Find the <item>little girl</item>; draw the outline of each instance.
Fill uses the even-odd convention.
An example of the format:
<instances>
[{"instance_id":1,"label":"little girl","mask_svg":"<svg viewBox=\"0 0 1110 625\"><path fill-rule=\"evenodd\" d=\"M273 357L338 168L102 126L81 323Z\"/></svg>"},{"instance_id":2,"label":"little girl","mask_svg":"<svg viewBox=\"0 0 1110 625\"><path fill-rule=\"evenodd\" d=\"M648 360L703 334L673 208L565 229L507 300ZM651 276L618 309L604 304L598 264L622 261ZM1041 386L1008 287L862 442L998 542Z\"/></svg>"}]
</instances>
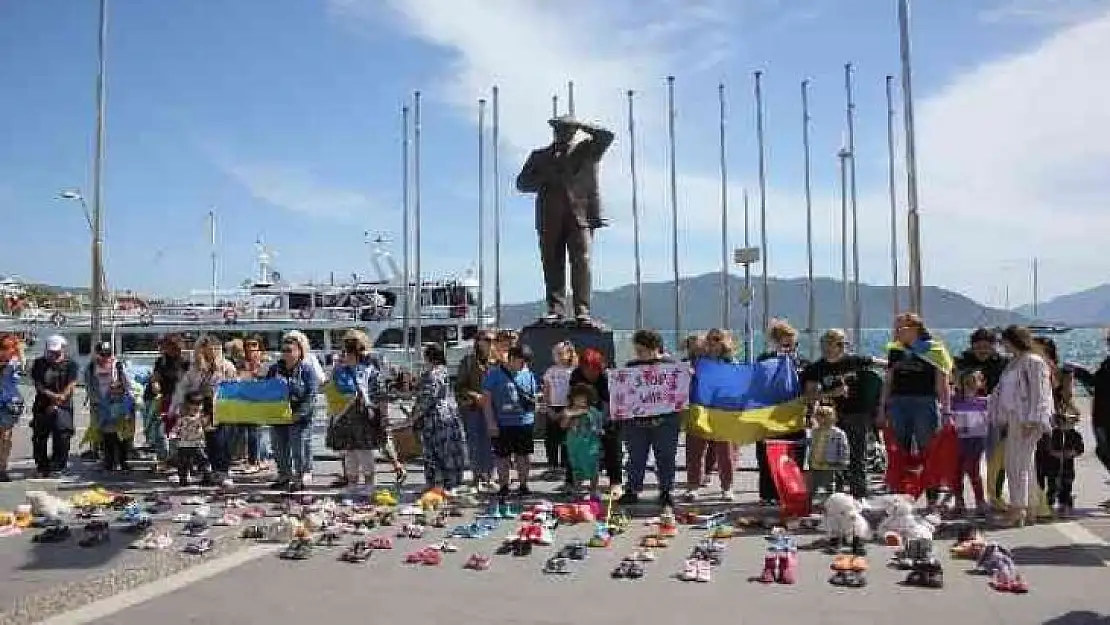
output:
<instances>
[{"instance_id":1,"label":"little girl","mask_svg":"<svg viewBox=\"0 0 1110 625\"><path fill-rule=\"evenodd\" d=\"M588 479L591 492L597 493L599 488L599 464L601 449L601 436L604 430L604 417L600 410L591 406L596 403L596 390L589 384L576 384L568 393L568 406L562 415L562 426L566 432L566 446L571 478L576 485Z\"/></svg>"},{"instance_id":2,"label":"little girl","mask_svg":"<svg viewBox=\"0 0 1110 625\"><path fill-rule=\"evenodd\" d=\"M547 424L545 428L545 454L550 467L545 478L551 480L564 478L566 487L571 487L572 477L567 464L565 441L566 431L561 427L562 413L568 404L568 396L570 375L577 365L577 353L573 344L567 340L554 345L552 352L553 364L545 372L543 378L543 391L548 413Z\"/></svg>"},{"instance_id":3,"label":"little girl","mask_svg":"<svg viewBox=\"0 0 1110 625\"><path fill-rule=\"evenodd\" d=\"M981 465L985 452L989 430L988 409L988 398L981 395L984 387L984 378L982 373L976 370L967 372L960 376L959 385L951 407L951 416L959 437L959 485L956 489L957 502L955 512L962 515L965 510L965 500L963 484L965 476L971 482L977 513L982 514L986 511L982 479Z\"/></svg>"}]
</instances>

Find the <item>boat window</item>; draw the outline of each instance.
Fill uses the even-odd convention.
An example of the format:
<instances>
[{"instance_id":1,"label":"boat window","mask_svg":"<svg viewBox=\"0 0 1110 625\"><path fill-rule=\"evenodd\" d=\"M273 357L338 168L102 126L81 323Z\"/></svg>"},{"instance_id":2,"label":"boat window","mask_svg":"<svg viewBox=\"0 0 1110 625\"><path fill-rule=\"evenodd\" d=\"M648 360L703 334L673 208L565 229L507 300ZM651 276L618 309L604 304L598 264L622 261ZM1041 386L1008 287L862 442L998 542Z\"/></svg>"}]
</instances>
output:
<instances>
[{"instance_id":1,"label":"boat window","mask_svg":"<svg viewBox=\"0 0 1110 625\"><path fill-rule=\"evenodd\" d=\"M141 352L155 352L159 351L158 340L158 336L151 333L123 333L120 340L122 353Z\"/></svg>"},{"instance_id":2,"label":"boat window","mask_svg":"<svg viewBox=\"0 0 1110 625\"><path fill-rule=\"evenodd\" d=\"M403 333L401 328L386 328L379 334L374 342L374 347L394 347L401 346Z\"/></svg>"},{"instance_id":3,"label":"boat window","mask_svg":"<svg viewBox=\"0 0 1110 625\"><path fill-rule=\"evenodd\" d=\"M326 345L325 340L325 330L306 330L304 334L308 337L311 349L316 350L320 350L325 349Z\"/></svg>"},{"instance_id":4,"label":"boat window","mask_svg":"<svg viewBox=\"0 0 1110 625\"><path fill-rule=\"evenodd\" d=\"M287 293L289 310L307 309L312 307L312 295L309 293Z\"/></svg>"},{"instance_id":5,"label":"boat window","mask_svg":"<svg viewBox=\"0 0 1110 625\"><path fill-rule=\"evenodd\" d=\"M85 333L77 335L78 354L82 356L88 356L91 352L91 339L90 334Z\"/></svg>"}]
</instances>

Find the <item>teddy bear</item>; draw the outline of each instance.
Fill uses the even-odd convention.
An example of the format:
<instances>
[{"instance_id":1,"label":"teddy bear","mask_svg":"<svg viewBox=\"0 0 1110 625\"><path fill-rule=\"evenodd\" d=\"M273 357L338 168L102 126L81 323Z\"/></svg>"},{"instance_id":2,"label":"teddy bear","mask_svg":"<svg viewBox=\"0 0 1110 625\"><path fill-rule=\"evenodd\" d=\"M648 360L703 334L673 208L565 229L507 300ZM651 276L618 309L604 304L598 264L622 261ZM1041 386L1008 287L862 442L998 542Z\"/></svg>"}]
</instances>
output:
<instances>
[{"instance_id":1,"label":"teddy bear","mask_svg":"<svg viewBox=\"0 0 1110 625\"><path fill-rule=\"evenodd\" d=\"M829 552L837 552L842 546L850 545L853 554L863 556L865 552L864 541L871 536L871 527L863 515L864 506L856 499L845 493L834 493L825 500L823 521L827 534Z\"/></svg>"}]
</instances>

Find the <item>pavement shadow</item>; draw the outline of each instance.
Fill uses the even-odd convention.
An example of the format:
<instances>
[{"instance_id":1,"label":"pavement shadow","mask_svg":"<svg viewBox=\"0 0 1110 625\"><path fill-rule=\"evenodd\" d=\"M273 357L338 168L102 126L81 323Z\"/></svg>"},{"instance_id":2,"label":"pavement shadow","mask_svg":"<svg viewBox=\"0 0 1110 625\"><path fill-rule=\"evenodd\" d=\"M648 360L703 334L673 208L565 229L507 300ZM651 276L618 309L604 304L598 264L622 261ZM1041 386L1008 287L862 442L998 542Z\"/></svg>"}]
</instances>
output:
<instances>
[{"instance_id":1,"label":"pavement shadow","mask_svg":"<svg viewBox=\"0 0 1110 625\"><path fill-rule=\"evenodd\" d=\"M1102 615L1094 612L1086 611L1072 611L1063 615L1051 619L1044 622L1043 625L1110 625L1110 616Z\"/></svg>"},{"instance_id":2,"label":"pavement shadow","mask_svg":"<svg viewBox=\"0 0 1110 625\"><path fill-rule=\"evenodd\" d=\"M1106 561L1110 559L1110 547L1099 545L1057 545L1048 547L1028 546L1015 547L1010 550L1017 565L1026 566L1060 566L1083 567L1104 567Z\"/></svg>"}]
</instances>

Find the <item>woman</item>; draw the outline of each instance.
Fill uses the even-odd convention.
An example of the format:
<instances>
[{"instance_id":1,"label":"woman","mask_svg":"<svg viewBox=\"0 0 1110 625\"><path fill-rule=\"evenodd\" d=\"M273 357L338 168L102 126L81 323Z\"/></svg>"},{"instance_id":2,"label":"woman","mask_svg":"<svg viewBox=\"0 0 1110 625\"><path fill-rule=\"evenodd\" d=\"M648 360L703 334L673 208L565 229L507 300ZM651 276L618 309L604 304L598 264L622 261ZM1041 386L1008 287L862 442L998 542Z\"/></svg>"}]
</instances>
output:
<instances>
[{"instance_id":1,"label":"woman","mask_svg":"<svg viewBox=\"0 0 1110 625\"><path fill-rule=\"evenodd\" d=\"M682 342L680 350L683 355L680 362L692 363L701 356L704 345L704 336L697 334L690 334ZM702 459L703 465L702 478L699 487L708 487L712 481L711 475L716 471L716 454L706 445ZM689 474L689 460L687 460L687 471ZM686 449L687 458L689 458L689 449Z\"/></svg>"},{"instance_id":2,"label":"woman","mask_svg":"<svg viewBox=\"0 0 1110 625\"><path fill-rule=\"evenodd\" d=\"M182 355L183 342L180 335L172 333L163 336L159 342L159 355L153 364L151 376L143 395L147 408L146 412L150 417L144 419L144 437L154 449L158 463L153 470L157 473L167 469L167 464L171 459L171 452L167 434L173 426L170 409L177 384L184 376L189 364Z\"/></svg>"},{"instance_id":3,"label":"woman","mask_svg":"<svg viewBox=\"0 0 1110 625\"><path fill-rule=\"evenodd\" d=\"M1052 371L1046 360L1035 352L1033 337L1027 327L1009 326L1003 332L1001 338L1003 346L1013 357L1003 373L991 397L989 412L991 422L1006 427L1005 452L1005 469L1010 498L1010 506L1007 520L1014 526L1020 526L1030 519L1036 503L1034 456L1038 442L1044 433L1050 430L1054 411L1052 388Z\"/></svg>"},{"instance_id":4,"label":"woman","mask_svg":"<svg viewBox=\"0 0 1110 625\"><path fill-rule=\"evenodd\" d=\"M767 336L769 349L758 356L757 362L785 356L790 359L800 376L808 362L798 356L797 351L798 331L785 321L775 319L769 327ZM756 446L756 455L758 471L758 486L760 505L770 506L777 505L778 495L769 465L766 445L766 441L757 441ZM801 428L799 432L778 437L774 440L785 440L793 442L794 457L799 467L804 466L805 453L805 430Z\"/></svg>"},{"instance_id":5,"label":"woman","mask_svg":"<svg viewBox=\"0 0 1110 625\"><path fill-rule=\"evenodd\" d=\"M18 385L23 373L24 354L22 341L16 335L8 334L0 338L0 482L10 482L11 478L8 472L8 466L13 443L14 428L24 411L25 405Z\"/></svg>"},{"instance_id":6,"label":"woman","mask_svg":"<svg viewBox=\"0 0 1110 625\"><path fill-rule=\"evenodd\" d=\"M872 358L847 353L846 333L839 329L830 329L824 333L820 340L822 357L804 368L801 376L808 405L811 409L819 402L827 403L835 408L838 419L837 425L847 434L849 445L849 463L847 473L847 481L851 495L860 500L867 496L866 458L868 438L874 420L872 412L875 397L871 398L870 407L862 392L860 376L870 369L883 363Z\"/></svg>"},{"instance_id":7,"label":"woman","mask_svg":"<svg viewBox=\"0 0 1110 625\"><path fill-rule=\"evenodd\" d=\"M895 340L889 347L883 391L883 411L882 422L890 421L899 446L908 452L917 451L922 454L940 426L940 414L949 414L951 405L951 389L949 381L953 363L944 346L934 340L919 316L913 313L903 313L896 318ZM937 492L931 488L926 494L927 503L931 509L937 502Z\"/></svg>"},{"instance_id":8,"label":"woman","mask_svg":"<svg viewBox=\"0 0 1110 625\"><path fill-rule=\"evenodd\" d=\"M239 360L232 359L236 366L239 380L257 380L265 377L269 364L266 358L263 337L256 334L246 339L241 342L242 354ZM264 462L269 460L271 453L269 447L269 431L267 427L255 425L244 425L240 427L245 439L247 463L243 470L243 474L255 474L262 470Z\"/></svg>"},{"instance_id":9,"label":"woman","mask_svg":"<svg viewBox=\"0 0 1110 625\"><path fill-rule=\"evenodd\" d=\"M170 412L179 416L184 405L185 394L192 392L200 392L204 398L203 412L207 421L211 425L206 433L206 454L211 465L211 477L202 484L211 486L212 481L227 489L235 486L229 475L230 466L229 443L228 439L232 426L214 424L214 393L220 383L237 379L237 373L234 365L223 357L220 341L214 335L203 335L195 342L192 364L176 386Z\"/></svg>"},{"instance_id":10,"label":"woman","mask_svg":"<svg viewBox=\"0 0 1110 625\"><path fill-rule=\"evenodd\" d=\"M342 356L332 371L331 381L345 399L345 405L330 416L327 438L329 447L342 453L343 474L332 486L338 488L358 485L361 472L367 489L375 485L375 464L374 451L385 437L384 433L388 411L387 396L385 392L385 377L381 369L381 363L370 355L370 339L361 330L350 330L344 335Z\"/></svg>"},{"instance_id":11,"label":"woman","mask_svg":"<svg viewBox=\"0 0 1110 625\"><path fill-rule=\"evenodd\" d=\"M583 352L578 366L571 374L569 384L571 388L580 384L590 385L595 391L595 407L603 414L607 414L610 399L605 357L597 348L586 348ZM623 449L619 422L606 419L601 439L601 462L609 481L610 490L623 484Z\"/></svg>"},{"instance_id":12,"label":"woman","mask_svg":"<svg viewBox=\"0 0 1110 625\"><path fill-rule=\"evenodd\" d=\"M320 382L314 366L307 359L310 347L307 337L300 331L294 330L286 333L282 340L281 358L267 371L267 378L281 378L287 382L289 390L289 401L293 417L291 424L272 427L271 432L278 473L277 480L270 487L276 490L287 488L298 490L311 484L313 460L311 448L311 429L316 397L320 388Z\"/></svg>"},{"instance_id":13,"label":"woman","mask_svg":"<svg viewBox=\"0 0 1110 625\"><path fill-rule=\"evenodd\" d=\"M708 457L713 459L718 470L721 487L721 497L726 501L733 501L735 497L732 488L734 480L733 446L728 441L711 441L689 432L686 437L687 489L686 498L690 501L696 501L700 488L704 485L703 476L703 463ZM731 362L735 359L736 349L732 334L725 330L713 329L708 332L700 347L700 358Z\"/></svg>"},{"instance_id":14,"label":"woman","mask_svg":"<svg viewBox=\"0 0 1110 625\"><path fill-rule=\"evenodd\" d=\"M1077 366L1069 365L1075 376L1084 386L1092 396L1091 415L1091 424L1096 445L1095 454L1106 470L1110 472L1110 356L1107 356L1093 372ZM1110 330L1104 335L1104 342L1110 348ZM1110 508L1110 500L1099 505Z\"/></svg>"},{"instance_id":15,"label":"woman","mask_svg":"<svg viewBox=\"0 0 1110 625\"><path fill-rule=\"evenodd\" d=\"M503 363L507 360L507 356L510 349L517 346L519 342L519 333L511 329L502 329L497 331L494 347L494 355L498 362Z\"/></svg>"},{"instance_id":16,"label":"woman","mask_svg":"<svg viewBox=\"0 0 1110 625\"><path fill-rule=\"evenodd\" d=\"M414 412L417 416L423 451L425 481L429 488L436 487L451 489L461 485L466 463L466 441L464 428L452 390L446 366L446 354L440 345L427 345L424 350L423 355L426 368L420 380Z\"/></svg>"},{"instance_id":17,"label":"woman","mask_svg":"<svg viewBox=\"0 0 1110 625\"><path fill-rule=\"evenodd\" d=\"M674 508L673 491L676 472L676 462L681 425L679 414L675 412L647 417L639 417L626 420L621 429L624 441L628 449L629 459L627 487L621 498L621 504L637 504L644 485L649 453L654 456L659 487L659 504L663 509ZM655 330L637 330L632 337L634 358L626 363L626 367L675 362L664 355L664 347L661 335Z\"/></svg>"},{"instance_id":18,"label":"woman","mask_svg":"<svg viewBox=\"0 0 1110 625\"><path fill-rule=\"evenodd\" d=\"M88 364L84 373L85 390L90 410L90 423L96 424L104 470L109 471L119 470L130 471L128 457L134 429L135 402L132 396L132 383L122 362L115 357L111 343L105 342L96 345L95 356Z\"/></svg>"},{"instance_id":19,"label":"woman","mask_svg":"<svg viewBox=\"0 0 1110 625\"><path fill-rule=\"evenodd\" d=\"M573 482L566 459L566 431L562 426L562 418L568 404L569 383L570 375L577 366L578 356L574 345L569 341L561 341L552 348L552 364L543 375L543 393L547 410L544 431L545 453L549 468L541 479L548 480L563 480L563 489L572 492Z\"/></svg>"},{"instance_id":20,"label":"woman","mask_svg":"<svg viewBox=\"0 0 1110 625\"><path fill-rule=\"evenodd\" d=\"M492 450L492 443L484 414L481 407L483 382L490 367L497 365L493 350L494 334L488 330L480 330L475 338L473 351L462 359L458 368L454 390L456 400L464 426L469 459L474 481L474 487L479 490L490 490L494 488L493 483L494 462Z\"/></svg>"}]
</instances>

